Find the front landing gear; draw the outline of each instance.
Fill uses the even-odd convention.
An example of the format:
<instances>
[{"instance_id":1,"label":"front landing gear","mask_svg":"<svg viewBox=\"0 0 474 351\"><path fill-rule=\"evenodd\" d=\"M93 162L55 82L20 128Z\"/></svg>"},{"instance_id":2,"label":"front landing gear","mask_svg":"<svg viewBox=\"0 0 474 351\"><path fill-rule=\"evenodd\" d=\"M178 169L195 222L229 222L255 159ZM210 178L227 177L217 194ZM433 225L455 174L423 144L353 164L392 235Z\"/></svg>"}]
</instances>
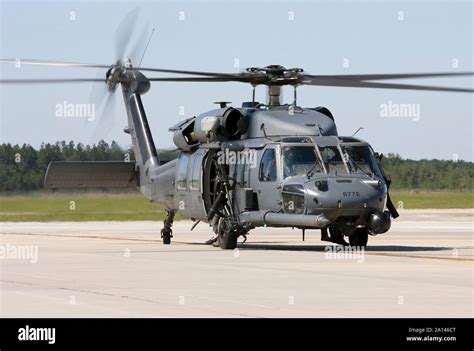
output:
<instances>
[{"instance_id":1,"label":"front landing gear","mask_svg":"<svg viewBox=\"0 0 474 351\"><path fill-rule=\"evenodd\" d=\"M161 231L161 237L163 241L163 245L164 243L166 245L171 243L171 238L173 237L171 228L173 223L175 212L170 210L166 210L167 216L167 217L164 222L164 227Z\"/></svg>"},{"instance_id":2,"label":"front landing gear","mask_svg":"<svg viewBox=\"0 0 474 351\"><path fill-rule=\"evenodd\" d=\"M321 229L321 240L323 241L327 241L335 243L341 245L346 246L350 245L344 240L344 236L337 225L333 224L332 223L329 227L329 232L328 234L328 229L326 228Z\"/></svg>"},{"instance_id":3,"label":"front landing gear","mask_svg":"<svg viewBox=\"0 0 474 351\"><path fill-rule=\"evenodd\" d=\"M366 247L368 242L368 232L367 228L357 228L353 234L349 237L349 241L351 246L360 247Z\"/></svg>"},{"instance_id":4,"label":"front landing gear","mask_svg":"<svg viewBox=\"0 0 474 351\"><path fill-rule=\"evenodd\" d=\"M238 234L239 236L238 230L232 226L228 218L220 217L217 228L218 233L218 240L219 246L223 249L235 249L237 245Z\"/></svg>"}]
</instances>

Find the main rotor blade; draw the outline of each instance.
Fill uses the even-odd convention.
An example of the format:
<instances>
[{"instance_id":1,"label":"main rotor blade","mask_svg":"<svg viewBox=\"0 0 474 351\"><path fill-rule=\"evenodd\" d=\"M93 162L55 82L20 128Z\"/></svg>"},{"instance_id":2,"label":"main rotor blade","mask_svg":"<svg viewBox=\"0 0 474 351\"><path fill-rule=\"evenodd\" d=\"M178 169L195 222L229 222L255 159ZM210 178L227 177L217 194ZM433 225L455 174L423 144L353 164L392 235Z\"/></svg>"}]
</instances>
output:
<instances>
[{"instance_id":1,"label":"main rotor blade","mask_svg":"<svg viewBox=\"0 0 474 351\"><path fill-rule=\"evenodd\" d=\"M0 84L42 84L63 83L72 83L95 82L105 82L105 79L89 78L61 78L57 79L0 79Z\"/></svg>"},{"instance_id":2,"label":"main rotor blade","mask_svg":"<svg viewBox=\"0 0 474 351\"><path fill-rule=\"evenodd\" d=\"M309 82L303 81L303 84L318 86L350 87L361 88L395 89L407 90L430 91L460 92L474 92L474 89L463 88L445 87L433 86L411 85L405 84L387 83L371 82L359 81L355 80L355 81L339 79L316 79Z\"/></svg>"},{"instance_id":3,"label":"main rotor blade","mask_svg":"<svg viewBox=\"0 0 474 351\"><path fill-rule=\"evenodd\" d=\"M398 79L419 78L442 77L469 76L474 75L474 72L443 72L439 73L412 73L390 74L364 74L342 75L311 75L305 74L302 76L306 79L329 79L331 78L363 81L368 80L379 80Z\"/></svg>"},{"instance_id":4,"label":"main rotor blade","mask_svg":"<svg viewBox=\"0 0 474 351\"><path fill-rule=\"evenodd\" d=\"M249 79L244 77L239 78L225 77L178 77L174 78L170 77L159 77L157 78L134 79L126 78L120 78L119 82L130 82L134 81L139 82L143 81L158 82L239 82L250 83ZM94 78L59 78L57 79L0 79L0 84L45 84L68 83L99 82L106 83L106 79Z\"/></svg>"},{"instance_id":5,"label":"main rotor blade","mask_svg":"<svg viewBox=\"0 0 474 351\"><path fill-rule=\"evenodd\" d=\"M234 77L238 78L247 76L245 74L235 73L208 72L202 71L181 70L167 69L158 68L136 67L132 67L127 70L132 70L145 71L165 73L182 74L186 74L202 76L217 77ZM248 75L249 77L252 75Z\"/></svg>"},{"instance_id":6,"label":"main rotor blade","mask_svg":"<svg viewBox=\"0 0 474 351\"><path fill-rule=\"evenodd\" d=\"M0 59L0 63L9 63L17 65L17 64L22 65L33 65L48 66L71 67L76 67L97 68L102 68L109 69L112 65L93 64L59 61L39 60L29 59Z\"/></svg>"},{"instance_id":7,"label":"main rotor blade","mask_svg":"<svg viewBox=\"0 0 474 351\"><path fill-rule=\"evenodd\" d=\"M60 61L40 60L28 59L0 59L0 63L5 63L25 65L53 66L60 67L74 67L97 68L101 68L108 69L112 67L112 65L95 64L85 63L70 62ZM215 76L230 77L239 77L243 74L228 73L210 72L183 70L166 69L158 68L136 67L131 67L126 70L134 70L156 72L164 73L181 74L185 74L205 76L209 76L211 77Z\"/></svg>"},{"instance_id":8,"label":"main rotor blade","mask_svg":"<svg viewBox=\"0 0 474 351\"><path fill-rule=\"evenodd\" d=\"M163 77L153 78L147 78L142 81L152 81L151 82L155 81L162 82L241 82L250 83L252 79L244 77L227 77L177 77L173 78L173 77L167 78L169 77L161 78ZM141 81L137 79L136 81Z\"/></svg>"}]
</instances>

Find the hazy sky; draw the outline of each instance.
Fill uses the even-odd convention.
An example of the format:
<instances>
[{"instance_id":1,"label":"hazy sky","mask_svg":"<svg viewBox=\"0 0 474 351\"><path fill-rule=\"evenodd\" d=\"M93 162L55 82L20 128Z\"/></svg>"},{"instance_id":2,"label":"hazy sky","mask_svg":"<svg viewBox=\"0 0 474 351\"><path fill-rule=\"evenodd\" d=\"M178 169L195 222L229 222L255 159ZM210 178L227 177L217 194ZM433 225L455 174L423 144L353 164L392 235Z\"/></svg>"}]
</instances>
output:
<instances>
[{"instance_id":1,"label":"hazy sky","mask_svg":"<svg viewBox=\"0 0 474 351\"><path fill-rule=\"evenodd\" d=\"M473 2L445 1L441 2L305 1L300 2L264 1L257 2L237 1L127 2L1 1L1 36L0 57L44 59L110 64L115 60L116 28L128 12L138 6L141 10L141 20L135 31L134 41L143 46L148 38L140 34L146 23L157 28L141 66L231 72L238 72L246 67L279 64L289 67L301 67L311 74L331 74L473 71ZM327 106L334 114L340 135L350 135L360 127L365 128L357 135L370 142L376 151L398 153L407 158L432 158L473 160L473 94L320 87L301 87L298 92L299 105L310 107ZM72 140L86 143L116 140L124 147L130 144L129 135L122 132L127 120L121 94L117 92L113 103L115 107L99 115L91 122L87 118L57 117L57 106L65 103L84 104L96 101L91 99L92 83L31 86L0 86L0 142L29 143L37 147L44 141ZM251 87L241 83L155 83L143 99L157 148L174 146L168 127L179 120L214 108L213 101L223 100L232 101L235 107L251 99ZM105 72L92 69L34 67L1 65L2 78L50 77L94 77ZM402 82L473 87L473 78L407 80ZM393 117L399 104L409 104L413 109L408 117ZM265 87L257 89L258 100L265 102ZM291 101L292 91L284 91L287 102ZM391 117L380 112L390 106ZM97 85L94 91L103 89Z\"/></svg>"}]
</instances>

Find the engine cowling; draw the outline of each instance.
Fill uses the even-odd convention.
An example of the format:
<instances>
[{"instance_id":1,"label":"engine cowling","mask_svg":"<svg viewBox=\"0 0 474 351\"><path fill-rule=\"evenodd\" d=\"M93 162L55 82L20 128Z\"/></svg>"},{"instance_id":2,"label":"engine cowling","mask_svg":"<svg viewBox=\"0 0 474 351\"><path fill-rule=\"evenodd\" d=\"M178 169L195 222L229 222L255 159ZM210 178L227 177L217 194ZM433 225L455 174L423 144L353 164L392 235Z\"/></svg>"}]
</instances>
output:
<instances>
[{"instance_id":1,"label":"engine cowling","mask_svg":"<svg viewBox=\"0 0 474 351\"><path fill-rule=\"evenodd\" d=\"M203 143L208 142L239 139L240 137L247 129L248 124L247 119L239 109L229 107L208 112L197 117L194 126L194 135L197 141Z\"/></svg>"}]
</instances>

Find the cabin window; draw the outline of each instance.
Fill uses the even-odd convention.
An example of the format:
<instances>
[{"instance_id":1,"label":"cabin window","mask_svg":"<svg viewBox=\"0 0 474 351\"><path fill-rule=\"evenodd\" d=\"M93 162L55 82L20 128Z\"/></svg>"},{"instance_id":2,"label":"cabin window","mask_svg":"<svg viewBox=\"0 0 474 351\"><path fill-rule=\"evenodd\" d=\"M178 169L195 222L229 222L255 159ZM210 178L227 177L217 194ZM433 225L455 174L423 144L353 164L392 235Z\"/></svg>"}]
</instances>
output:
<instances>
[{"instance_id":1,"label":"cabin window","mask_svg":"<svg viewBox=\"0 0 474 351\"><path fill-rule=\"evenodd\" d=\"M179 160L179 164L177 178L177 188L180 189L186 189L187 177L187 169L188 165L189 157L188 155L182 154Z\"/></svg>"},{"instance_id":2,"label":"cabin window","mask_svg":"<svg viewBox=\"0 0 474 351\"><path fill-rule=\"evenodd\" d=\"M238 162L235 166L235 176L236 182L239 186L244 187L245 181L244 176L245 168L245 164L239 163Z\"/></svg>"},{"instance_id":3,"label":"cabin window","mask_svg":"<svg viewBox=\"0 0 474 351\"><path fill-rule=\"evenodd\" d=\"M190 188L195 190L199 189L200 181L202 159L202 155L195 155L194 158L192 172L192 176L191 181Z\"/></svg>"},{"instance_id":4,"label":"cabin window","mask_svg":"<svg viewBox=\"0 0 474 351\"><path fill-rule=\"evenodd\" d=\"M259 170L259 181L276 181L277 177L277 171L276 162L275 149L267 149L262 156L260 165Z\"/></svg>"}]
</instances>

